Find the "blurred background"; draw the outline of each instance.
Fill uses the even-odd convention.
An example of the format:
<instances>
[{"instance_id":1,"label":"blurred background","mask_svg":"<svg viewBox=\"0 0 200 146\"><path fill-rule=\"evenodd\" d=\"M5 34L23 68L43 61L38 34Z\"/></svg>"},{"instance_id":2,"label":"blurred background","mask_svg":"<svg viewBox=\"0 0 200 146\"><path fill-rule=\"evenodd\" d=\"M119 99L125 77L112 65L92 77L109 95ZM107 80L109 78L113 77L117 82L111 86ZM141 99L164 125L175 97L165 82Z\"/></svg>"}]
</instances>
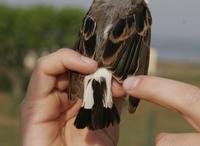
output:
<instances>
[{"instance_id":1,"label":"blurred background","mask_svg":"<svg viewBox=\"0 0 200 146\"><path fill-rule=\"evenodd\" d=\"M54 51L59 48L68 47L72 47L76 39L81 21L84 15L92 2L92 0L78 0L74 1L68 0L0 0L0 146L15 146L19 145L19 105L25 95L26 87L36 60L40 56ZM152 33L151 74L154 75L173 79L193 84L200 87L200 8L200 2L197 0L151 0L149 4L154 19L153 24ZM155 136L161 132L191 132L195 130L183 120L181 116L168 110L164 109L160 107L146 102L142 102L139 107L135 115L129 115L124 107L120 134L119 146L153 146Z\"/></svg>"}]
</instances>

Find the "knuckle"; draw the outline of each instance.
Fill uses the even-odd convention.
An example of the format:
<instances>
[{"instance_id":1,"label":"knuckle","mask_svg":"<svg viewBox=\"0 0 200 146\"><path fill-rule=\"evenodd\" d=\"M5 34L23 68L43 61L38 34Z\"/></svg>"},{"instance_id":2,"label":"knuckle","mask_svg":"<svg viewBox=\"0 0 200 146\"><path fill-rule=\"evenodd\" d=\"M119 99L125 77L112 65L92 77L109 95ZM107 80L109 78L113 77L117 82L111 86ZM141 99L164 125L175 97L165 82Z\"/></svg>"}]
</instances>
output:
<instances>
[{"instance_id":1,"label":"knuckle","mask_svg":"<svg viewBox=\"0 0 200 146\"><path fill-rule=\"evenodd\" d=\"M59 52L64 52L69 49L66 48L62 48L57 51Z\"/></svg>"},{"instance_id":2,"label":"knuckle","mask_svg":"<svg viewBox=\"0 0 200 146\"><path fill-rule=\"evenodd\" d=\"M43 70L41 69L45 68L46 64L46 57L42 57L38 59L35 67L35 70Z\"/></svg>"},{"instance_id":3,"label":"knuckle","mask_svg":"<svg viewBox=\"0 0 200 146\"><path fill-rule=\"evenodd\" d=\"M76 55L74 56L78 55L79 56L78 52L75 51L71 49L67 48L62 48L57 51L59 55L60 54L65 54Z\"/></svg>"},{"instance_id":4,"label":"knuckle","mask_svg":"<svg viewBox=\"0 0 200 146\"><path fill-rule=\"evenodd\" d=\"M62 48L57 51L59 53L69 53L71 50L67 48Z\"/></svg>"}]
</instances>

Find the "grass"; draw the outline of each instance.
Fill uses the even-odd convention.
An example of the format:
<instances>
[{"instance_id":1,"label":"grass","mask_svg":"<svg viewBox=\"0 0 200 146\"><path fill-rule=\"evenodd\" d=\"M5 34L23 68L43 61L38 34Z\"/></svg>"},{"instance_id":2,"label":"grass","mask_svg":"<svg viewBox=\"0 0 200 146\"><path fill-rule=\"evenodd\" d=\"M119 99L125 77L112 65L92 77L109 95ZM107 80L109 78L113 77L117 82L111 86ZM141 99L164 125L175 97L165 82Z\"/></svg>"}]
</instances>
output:
<instances>
[{"instance_id":1,"label":"grass","mask_svg":"<svg viewBox=\"0 0 200 146\"><path fill-rule=\"evenodd\" d=\"M125 146L123 145L130 146L154 146L154 139L157 134L161 132L190 132L194 131L192 127L186 122L185 122L179 114L170 111L155 105L145 102L141 102L141 103L135 115L131 115L124 109L121 126L121 134L119 142L119 146ZM153 121L150 125L149 122L152 120Z\"/></svg>"},{"instance_id":2,"label":"grass","mask_svg":"<svg viewBox=\"0 0 200 146\"><path fill-rule=\"evenodd\" d=\"M19 121L17 117L17 113L16 109L14 110L15 105L14 100L9 94L1 93L0 94L0 145L3 146L18 146L19 144Z\"/></svg>"},{"instance_id":3,"label":"grass","mask_svg":"<svg viewBox=\"0 0 200 146\"><path fill-rule=\"evenodd\" d=\"M0 124L0 145L3 146L18 146L19 144L19 127L17 127L9 125L4 125Z\"/></svg>"},{"instance_id":4,"label":"grass","mask_svg":"<svg viewBox=\"0 0 200 146\"><path fill-rule=\"evenodd\" d=\"M181 81L188 83L190 83L197 86L200 86L200 79L199 81L200 73L200 65L198 64L193 64L170 62L161 62L159 65L158 76L164 77Z\"/></svg>"},{"instance_id":5,"label":"grass","mask_svg":"<svg viewBox=\"0 0 200 146\"><path fill-rule=\"evenodd\" d=\"M120 137L118 146L151 146L155 145L154 143L154 139L157 134L161 132L173 132L177 133L182 132L191 132L195 130L178 114L170 111L163 108L143 101L137 110L136 114L131 115L127 112L126 108L123 109L123 113L120 132ZM0 96L0 146L15 146L19 145L19 122L18 117L16 113L19 113L12 108L15 107L14 99L8 94L1 93ZM200 73L200 68L198 65L174 63L166 62L161 62L158 67L158 76L163 77L174 79L185 82L200 86L200 79L199 81Z\"/></svg>"}]
</instances>

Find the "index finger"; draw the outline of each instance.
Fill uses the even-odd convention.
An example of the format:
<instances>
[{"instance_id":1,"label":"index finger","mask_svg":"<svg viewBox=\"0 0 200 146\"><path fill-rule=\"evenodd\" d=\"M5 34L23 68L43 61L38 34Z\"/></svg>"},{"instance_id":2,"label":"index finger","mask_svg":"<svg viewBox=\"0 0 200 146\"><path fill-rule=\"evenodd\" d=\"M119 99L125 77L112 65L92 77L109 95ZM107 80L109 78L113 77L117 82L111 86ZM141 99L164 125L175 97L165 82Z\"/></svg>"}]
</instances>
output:
<instances>
[{"instance_id":1,"label":"index finger","mask_svg":"<svg viewBox=\"0 0 200 146\"><path fill-rule=\"evenodd\" d=\"M28 90L28 94L29 96L33 96L35 98L40 98L45 96L49 94L54 88L56 80L56 76L64 73L69 70L74 71L85 74L91 73L95 71L97 67L97 63L93 60L89 58L87 58L72 50L68 49L61 49L61 50L41 58L38 62L32 75L31 81L30 81Z\"/></svg>"},{"instance_id":2,"label":"index finger","mask_svg":"<svg viewBox=\"0 0 200 146\"><path fill-rule=\"evenodd\" d=\"M182 114L189 122L193 124L193 125L196 129L200 130L200 90L198 87L184 83L172 80L155 77L139 76L137 77L131 77L126 80L125 79L124 85L123 85L127 93L133 96L161 105L167 108L175 110Z\"/></svg>"},{"instance_id":3,"label":"index finger","mask_svg":"<svg viewBox=\"0 0 200 146\"><path fill-rule=\"evenodd\" d=\"M81 54L70 49L61 49L56 52L41 58L38 62L36 66L36 70L39 70L49 75L58 75L67 71L68 70L70 70L82 73L91 73L95 71L97 66L97 63L93 60L81 55Z\"/></svg>"}]
</instances>

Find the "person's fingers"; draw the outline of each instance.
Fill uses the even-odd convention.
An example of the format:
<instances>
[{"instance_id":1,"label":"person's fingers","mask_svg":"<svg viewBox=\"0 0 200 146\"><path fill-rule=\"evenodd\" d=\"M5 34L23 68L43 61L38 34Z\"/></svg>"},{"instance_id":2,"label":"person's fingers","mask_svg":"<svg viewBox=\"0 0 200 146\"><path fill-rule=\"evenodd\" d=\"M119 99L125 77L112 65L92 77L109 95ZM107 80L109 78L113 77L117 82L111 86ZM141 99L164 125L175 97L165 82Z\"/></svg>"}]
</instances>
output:
<instances>
[{"instance_id":1,"label":"person's fingers","mask_svg":"<svg viewBox=\"0 0 200 146\"><path fill-rule=\"evenodd\" d=\"M112 93L114 98L117 98L124 97L126 94L121 84L120 84L115 80L113 80L112 85Z\"/></svg>"},{"instance_id":2,"label":"person's fingers","mask_svg":"<svg viewBox=\"0 0 200 146\"><path fill-rule=\"evenodd\" d=\"M199 146L200 144L200 134L196 133L186 134L171 134L163 133L159 135L156 140L156 146Z\"/></svg>"},{"instance_id":3,"label":"person's fingers","mask_svg":"<svg viewBox=\"0 0 200 146\"><path fill-rule=\"evenodd\" d=\"M77 115L80 108L82 104L82 99L78 99L74 105L73 104L73 108L72 106L69 110L66 111L65 116L65 120L67 121L76 116Z\"/></svg>"},{"instance_id":4,"label":"person's fingers","mask_svg":"<svg viewBox=\"0 0 200 146\"><path fill-rule=\"evenodd\" d=\"M155 77L139 76L137 77L131 77L124 81L124 82L123 86L127 93L135 97L137 97L163 106L177 111L184 115L187 119L188 121L192 123L194 127L198 130L200 130L200 109L199 111L200 103L200 92L199 88L191 85L176 81Z\"/></svg>"},{"instance_id":5,"label":"person's fingers","mask_svg":"<svg viewBox=\"0 0 200 146\"><path fill-rule=\"evenodd\" d=\"M63 112L69 109L71 106L72 105L76 102L74 101L69 101L68 95L67 92L64 91L64 92L56 90L54 91L53 91L52 95L55 95L57 99L56 101L58 102L60 108L59 108L61 113L62 112Z\"/></svg>"},{"instance_id":6,"label":"person's fingers","mask_svg":"<svg viewBox=\"0 0 200 146\"><path fill-rule=\"evenodd\" d=\"M62 92L57 90L54 90L49 96L48 94L48 98L43 98L39 100L29 100L28 98L24 99L24 102L22 102L21 107L21 115L23 119L27 119L32 123L37 123L50 121L55 120L63 113L64 113L70 109L76 102L77 101L69 101L68 96L66 92Z\"/></svg>"},{"instance_id":7,"label":"person's fingers","mask_svg":"<svg viewBox=\"0 0 200 146\"><path fill-rule=\"evenodd\" d=\"M62 74L58 76L57 75L56 84L56 89L60 90L61 91L66 91L67 88L69 83L68 77L68 73L63 73L65 74Z\"/></svg>"},{"instance_id":8,"label":"person's fingers","mask_svg":"<svg viewBox=\"0 0 200 146\"><path fill-rule=\"evenodd\" d=\"M88 74L86 73L91 73L95 71L97 67L97 63L93 60L85 57L74 51L69 49L62 49L58 51L47 56L41 58L38 62L33 73L30 83L29 82L28 95L30 96L39 98L44 97L50 93L55 87L56 80L56 76L60 74L64 73L68 70L70 70L78 72Z\"/></svg>"},{"instance_id":9,"label":"person's fingers","mask_svg":"<svg viewBox=\"0 0 200 146\"><path fill-rule=\"evenodd\" d=\"M70 49L60 49L58 51L44 57L40 58L35 68L49 75L57 75L66 72L66 70L70 70L82 73L91 73L95 71L97 66L97 63L93 60L84 56L80 55L79 53L74 51Z\"/></svg>"}]
</instances>

